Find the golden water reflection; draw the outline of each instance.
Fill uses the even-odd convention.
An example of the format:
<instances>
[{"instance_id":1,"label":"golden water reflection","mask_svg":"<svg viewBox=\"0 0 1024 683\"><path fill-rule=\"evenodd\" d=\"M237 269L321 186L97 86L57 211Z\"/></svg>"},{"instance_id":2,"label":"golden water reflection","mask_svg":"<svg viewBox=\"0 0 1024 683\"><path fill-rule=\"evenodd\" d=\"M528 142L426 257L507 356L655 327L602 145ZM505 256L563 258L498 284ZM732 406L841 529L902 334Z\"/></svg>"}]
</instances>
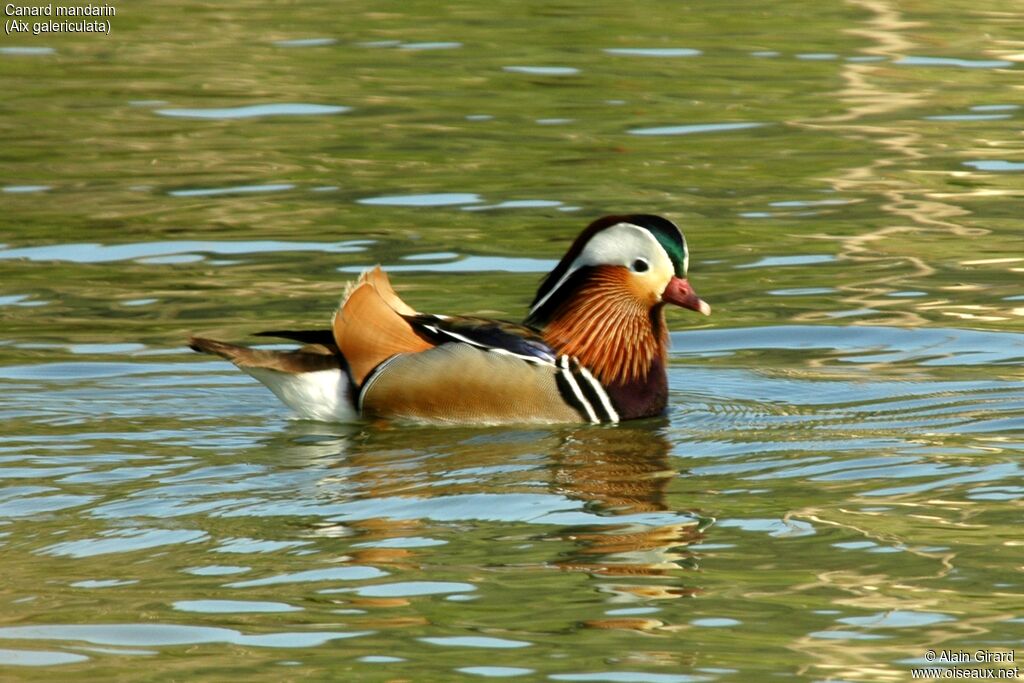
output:
<instances>
[{"instance_id":1,"label":"golden water reflection","mask_svg":"<svg viewBox=\"0 0 1024 683\"><path fill-rule=\"evenodd\" d=\"M863 276L854 282L837 285L853 312L871 315L863 323L919 327L937 315L960 321L997 323L1018 320L1024 311L1011 302L999 302L985 283L994 280L1007 284L1014 278L1001 260L948 262L947 243L995 238L993 229L974 220L969 200L992 196L993 189L986 186L970 191L948 192L946 185L978 174L962 170L934 171L934 158L950 155L946 140L937 141L919 112L930 104L934 91L948 86L949 73L939 74L932 82L908 82L905 67L893 66L901 57L930 48L918 38L924 22L907 20L900 4L884 0L848 0L869 14L860 25L845 31L871 41L861 52L884 59L876 63L843 63L838 72L843 85L834 96L847 107L843 113L802 121L797 124L868 144L878 151L867 164L850 167L823 178L833 189L849 197L872 196L880 202L879 209L891 219L882 225L862 228L852 235L818 234L810 238L838 242L840 259L861 264ZM799 321L822 322L832 319L830 311L815 311L794 316ZM923 289L921 299L893 295L911 288ZM980 148L999 146L999 141L977 140L973 143ZM976 151L969 147L954 151L959 157ZM987 266L988 272L978 272L978 266Z\"/></svg>"}]
</instances>

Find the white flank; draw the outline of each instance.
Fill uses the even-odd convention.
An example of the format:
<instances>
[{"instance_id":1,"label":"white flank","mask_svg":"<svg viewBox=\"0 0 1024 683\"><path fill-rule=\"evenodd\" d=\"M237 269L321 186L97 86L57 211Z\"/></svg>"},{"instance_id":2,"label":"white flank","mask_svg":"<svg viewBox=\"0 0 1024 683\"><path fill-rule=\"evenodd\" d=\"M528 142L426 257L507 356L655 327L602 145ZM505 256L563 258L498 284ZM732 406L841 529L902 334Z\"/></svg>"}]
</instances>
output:
<instances>
[{"instance_id":1,"label":"white flank","mask_svg":"<svg viewBox=\"0 0 1024 683\"><path fill-rule=\"evenodd\" d=\"M291 374L263 368L241 368L266 386L286 405L303 418L325 421L353 421L359 418L354 407L347 377L340 369L325 370L295 374Z\"/></svg>"}]
</instances>

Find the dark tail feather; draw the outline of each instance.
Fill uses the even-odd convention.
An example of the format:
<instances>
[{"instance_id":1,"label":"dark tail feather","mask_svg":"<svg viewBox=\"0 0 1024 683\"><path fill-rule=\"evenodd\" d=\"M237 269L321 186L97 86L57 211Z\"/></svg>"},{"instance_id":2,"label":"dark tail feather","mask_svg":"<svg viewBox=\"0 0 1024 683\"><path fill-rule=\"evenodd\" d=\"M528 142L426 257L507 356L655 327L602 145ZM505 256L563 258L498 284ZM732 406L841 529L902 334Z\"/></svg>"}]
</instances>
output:
<instances>
[{"instance_id":1,"label":"dark tail feather","mask_svg":"<svg viewBox=\"0 0 1024 683\"><path fill-rule=\"evenodd\" d=\"M234 360L240 351L251 351L250 349L221 342L211 339L193 336L189 338L188 344L191 349L197 352L206 353L217 355L229 360Z\"/></svg>"},{"instance_id":2,"label":"dark tail feather","mask_svg":"<svg viewBox=\"0 0 1024 683\"><path fill-rule=\"evenodd\" d=\"M344 359L338 354L330 353L328 349L284 351L261 350L199 337L190 337L189 347L195 351L217 355L230 361L242 369L251 368L267 369L292 374L323 370L345 368Z\"/></svg>"},{"instance_id":3,"label":"dark tail feather","mask_svg":"<svg viewBox=\"0 0 1024 683\"><path fill-rule=\"evenodd\" d=\"M253 336L279 338L291 340L306 344L318 344L324 346L331 347L335 346L335 342L332 330L328 329L322 329L318 330L278 330L258 332Z\"/></svg>"}]
</instances>

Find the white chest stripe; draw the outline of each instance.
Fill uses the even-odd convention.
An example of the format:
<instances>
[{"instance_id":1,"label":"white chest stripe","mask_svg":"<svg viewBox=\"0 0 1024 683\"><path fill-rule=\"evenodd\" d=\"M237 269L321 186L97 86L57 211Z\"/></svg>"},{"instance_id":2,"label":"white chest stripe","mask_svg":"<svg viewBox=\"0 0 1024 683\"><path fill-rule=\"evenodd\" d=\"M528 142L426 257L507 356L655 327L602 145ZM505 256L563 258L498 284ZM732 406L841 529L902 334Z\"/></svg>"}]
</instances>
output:
<instances>
[{"instance_id":1,"label":"white chest stripe","mask_svg":"<svg viewBox=\"0 0 1024 683\"><path fill-rule=\"evenodd\" d=\"M563 354L559 359L560 372L573 392L574 396L584 408L590 421L596 424L600 422L592 406L583 394L569 365L569 357Z\"/></svg>"},{"instance_id":2,"label":"white chest stripe","mask_svg":"<svg viewBox=\"0 0 1024 683\"><path fill-rule=\"evenodd\" d=\"M599 399L606 414L609 422L615 423L619 422L619 417L616 411L612 405L609 397L603 387L589 371L586 367L580 365L579 368L580 375L588 382Z\"/></svg>"}]
</instances>

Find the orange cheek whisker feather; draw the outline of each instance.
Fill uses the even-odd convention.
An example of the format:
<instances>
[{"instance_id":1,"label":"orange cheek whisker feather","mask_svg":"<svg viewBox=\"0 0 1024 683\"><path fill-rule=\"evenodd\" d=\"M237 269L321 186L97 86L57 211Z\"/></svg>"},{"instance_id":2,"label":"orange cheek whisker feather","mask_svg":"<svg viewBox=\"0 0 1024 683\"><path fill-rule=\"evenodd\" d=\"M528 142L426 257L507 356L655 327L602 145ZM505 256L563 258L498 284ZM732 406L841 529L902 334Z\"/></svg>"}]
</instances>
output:
<instances>
[{"instance_id":1,"label":"orange cheek whisker feather","mask_svg":"<svg viewBox=\"0 0 1024 683\"><path fill-rule=\"evenodd\" d=\"M579 288L574 299L563 304L544 331L546 341L561 352L576 357L584 365L592 369L595 376L604 384L621 383L644 379L654 360L665 353L666 336L654 329L648 304L643 295L627 280L629 273L621 269L599 268L591 279Z\"/></svg>"}]
</instances>

